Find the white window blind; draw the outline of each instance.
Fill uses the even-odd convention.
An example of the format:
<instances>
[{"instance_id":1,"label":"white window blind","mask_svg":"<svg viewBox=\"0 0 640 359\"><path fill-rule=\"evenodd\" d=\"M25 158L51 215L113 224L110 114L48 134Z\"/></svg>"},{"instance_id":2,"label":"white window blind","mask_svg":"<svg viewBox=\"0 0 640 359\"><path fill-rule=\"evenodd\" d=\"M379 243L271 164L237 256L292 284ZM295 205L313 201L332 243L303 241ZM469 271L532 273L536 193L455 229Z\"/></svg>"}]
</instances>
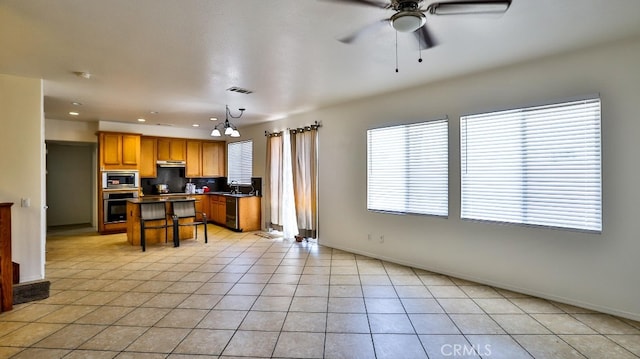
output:
<instances>
[{"instance_id":1,"label":"white window blind","mask_svg":"<svg viewBox=\"0 0 640 359\"><path fill-rule=\"evenodd\" d=\"M461 117L461 218L575 229L600 232L602 228L601 200L601 121L600 98L467 116Z\"/></svg>"},{"instance_id":2,"label":"white window blind","mask_svg":"<svg viewBox=\"0 0 640 359\"><path fill-rule=\"evenodd\" d=\"M397 213L423 214L448 216L448 121L444 119L413 124L373 129L367 131L367 210Z\"/></svg>"},{"instance_id":3,"label":"white window blind","mask_svg":"<svg viewBox=\"0 0 640 359\"><path fill-rule=\"evenodd\" d=\"M252 170L252 140L247 141L243 141L228 144L227 156L228 178L227 177L228 184L235 180L239 184L251 184Z\"/></svg>"}]
</instances>

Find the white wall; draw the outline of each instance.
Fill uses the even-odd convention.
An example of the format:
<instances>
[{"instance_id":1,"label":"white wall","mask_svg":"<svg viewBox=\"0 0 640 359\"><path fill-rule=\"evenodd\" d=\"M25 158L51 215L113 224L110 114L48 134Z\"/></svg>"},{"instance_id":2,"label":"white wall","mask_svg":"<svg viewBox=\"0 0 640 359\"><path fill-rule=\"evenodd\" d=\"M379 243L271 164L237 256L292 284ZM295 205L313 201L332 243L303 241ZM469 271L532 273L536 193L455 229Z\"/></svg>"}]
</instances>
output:
<instances>
[{"instance_id":1,"label":"white wall","mask_svg":"<svg viewBox=\"0 0 640 359\"><path fill-rule=\"evenodd\" d=\"M90 122L65 120L46 119L45 124L45 137L47 141L91 142L97 143L97 138L96 133L99 131L110 131L117 132L136 133L148 136L185 138L211 140L218 140L210 136L211 129L179 128L167 126L149 125L143 124L103 121Z\"/></svg>"},{"instance_id":2,"label":"white wall","mask_svg":"<svg viewBox=\"0 0 640 359\"><path fill-rule=\"evenodd\" d=\"M78 142L97 143L97 138L96 133L98 130L98 122L92 122L63 120L45 119L45 139L48 141L59 141Z\"/></svg>"},{"instance_id":3,"label":"white wall","mask_svg":"<svg viewBox=\"0 0 640 359\"><path fill-rule=\"evenodd\" d=\"M210 136L212 128L205 129L203 128L179 128L167 126L152 125L123 123L106 121L100 121L98 125L99 131L107 131L120 132L137 133L142 135L164 137L187 138L209 140L224 140L224 138L215 138Z\"/></svg>"},{"instance_id":4,"label":"white wall","mask_svg":"<svg viewBox=\"0 0 640 359\"><path fill-rule=\"evenodd\" d=\"M20 282L44 279L45 212L44 168L44 139L43 124L42 81L38 79L32 79L0 74L0 202L14 202L12 209L12 260L20 264ZM30 207L21 207L21 198L30 199Z\"/></svg>"},{"instance_id":5,"label":"white wall","mask_svg":"<svg viewBox=\"0 0 640 359\"><path fill-rule=\"evenodd\" d=\"M625 41L440 82L413 89L319 110L243 131L243 139L254 138L254 176L264 176L265 151L264 131L321 122L319 141L319 242L325 245L564 302L640 320L640 286L637 278L640 271L640 221L638 217L640 167L636 158L640 151L640 70L640 38ZM459 117L464 114L541 103L600 92L602 101L603 233L599 234L460 221L460 184ZM366 130L381 125L436 118L448 114L450 121L450 152L449 219L425 216L403 216L374 213L366 211ZM385 236L384 243L367 240L368 234ZM438 71L426 67L423 71Z\"/></svg>"}]
</instances>

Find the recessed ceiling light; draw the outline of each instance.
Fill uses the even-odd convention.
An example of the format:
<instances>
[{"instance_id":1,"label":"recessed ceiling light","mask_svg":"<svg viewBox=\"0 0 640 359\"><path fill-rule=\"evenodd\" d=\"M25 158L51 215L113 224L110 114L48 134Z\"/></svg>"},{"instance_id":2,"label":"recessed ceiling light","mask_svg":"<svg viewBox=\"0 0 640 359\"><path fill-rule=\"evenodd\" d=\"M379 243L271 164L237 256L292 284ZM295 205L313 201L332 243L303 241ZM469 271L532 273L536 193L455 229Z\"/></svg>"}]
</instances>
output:
<instances>
[{"instance_id":1,"label":"recessed ceiling light","mask_svg":"<svg viewBox=\"0 0 640 359\"><path fill-rule=\"evenodd\" d=\"M199 127L201 125L197 124L194 124L191 126L195 127Z\"/></svg>"},{"instance_id":2,"label":"recessed ceiling light","mask_svg":"<svg viewBox=\"0 0 640 359\"><path fill-rule=\"evenodd\" d=\"M219 120L215 117L211 117L210 120L212 121L216 121Z\"/></svg>"},{"instance_id":3,"label":"recessed ceiling light","mask_svg":"<svg viewBox=\"0 0 640 359\"><path fill-rule=\"evenodd\" d=\"M77 112L72 112L74 111L68 113L73 116L77 116L80 114Z\"/></svg>"},{"instance_id":4,"label":"recessed ceiling light","mask_svg":"<svg viewBox=\"0 0 640 359\"><path fill-rule=\"evenodd\" d=\"M75 106L82 106L82 103L78 102L72 102L71 104Z\"/></svg>"},{"instance_id":5,"label":"recessed ceiling light","mask_svg":"<svg viewBox=\"0 0 640 359\"><path fill-rule=\"evenodd\" d=\"M158 114L158 112L156 111L150 111L150 114Z\"/></svg>"},{"instance_id":6,"label":"recessed ceiling light","mask_svg":"<svg viewBox=\"0 0 640 359\"><path fill-rule=\"evenodd\" d=\"M140 122L144 122L147 121L143 118L138 118L137 121Z\"/></svg>"}]
</instances>

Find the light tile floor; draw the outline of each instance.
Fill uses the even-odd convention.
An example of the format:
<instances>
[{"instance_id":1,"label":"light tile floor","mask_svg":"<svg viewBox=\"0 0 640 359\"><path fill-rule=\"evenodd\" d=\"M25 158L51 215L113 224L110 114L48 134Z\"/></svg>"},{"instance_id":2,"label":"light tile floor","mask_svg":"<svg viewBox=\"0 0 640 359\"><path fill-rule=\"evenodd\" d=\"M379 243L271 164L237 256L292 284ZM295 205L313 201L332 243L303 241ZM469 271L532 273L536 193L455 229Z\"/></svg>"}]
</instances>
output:
<instances>
[{"instance_id":1,"label":"light tile floor","mask_svg":"<svg viewBox=\"0 0 640 359\"><path fill-rule=\"evenodd\" d=\"M233 357L270 358L608 358L638 358L640 354L640 323L442 275L328 248L313 243L264 238L252 233L236 233L209 225L209 244L188 239L178 249L168 245L151 245L145 253L127 243L124 234L101 236L90 233L55 234L48 237L46 275L51 282L51 296L46 300L18 305L11 311L0 314L0 358L229 358Z\"/></svg>"}]
</instances>

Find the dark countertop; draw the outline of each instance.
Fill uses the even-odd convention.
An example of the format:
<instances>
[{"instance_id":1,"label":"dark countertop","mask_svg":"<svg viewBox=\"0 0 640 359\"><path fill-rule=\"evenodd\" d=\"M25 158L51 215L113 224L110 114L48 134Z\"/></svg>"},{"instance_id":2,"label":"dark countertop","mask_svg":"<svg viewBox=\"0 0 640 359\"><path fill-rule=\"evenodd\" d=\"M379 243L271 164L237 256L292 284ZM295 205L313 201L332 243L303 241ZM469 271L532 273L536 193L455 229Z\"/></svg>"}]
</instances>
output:
<instances>
[{"instance_id":1,"label":"dark countertop","mask_svg":"<svg viewBox=\"0 0 640 359\"><path fill-rule=\"evenodd\" d=\"M248 197L254 197L254 194L248 194L225 192L207 192L200 194L188 194L179 192L177 193L153 194L145 195L138 199L132 199L135 200L139 200L143 199L145 202L156 201L166 201L175 200L176 198L189 199L196 199L192 196L203 195L221 195L227 197L241 198Z\"/></svg>"},{"instance_id":2,"label":"dark countertop","mask_svg":"<svg viewBox=\"0 0 640 359\"><path fill-rule=\"evenodd\" d=\"M207 195L220 195L228 197L234 197L238 198L245 197L253 197L256 195L252 194L233 193L229 192L207 192L202 194Z\"/></svg>"},{"instance_id":3,"label":"dark countertop","mask_svg":"<svg viewBox=\"0 0 640 359\"><path fill-rule=\"evenodd\" d=\"M191 200L195 202L196 198L184 194L181 196L157 196L159 195L141 197L137 198L128 199L129 202L137 204L142 203L169 202Z\"/></svg>"},{"instance_id":4,"label":"dark countertop","mask_svg":"<svg viewBox=\"0 0 640 359\"><path fill-rule=\"evenodd\" d=\"M183 197L192 196L192 194L188 194L183 192L173 192L173 193L153 194L143 194L144 197ZM198 194L193 194L196 195Z\"/></svg>"}]
</instances>

